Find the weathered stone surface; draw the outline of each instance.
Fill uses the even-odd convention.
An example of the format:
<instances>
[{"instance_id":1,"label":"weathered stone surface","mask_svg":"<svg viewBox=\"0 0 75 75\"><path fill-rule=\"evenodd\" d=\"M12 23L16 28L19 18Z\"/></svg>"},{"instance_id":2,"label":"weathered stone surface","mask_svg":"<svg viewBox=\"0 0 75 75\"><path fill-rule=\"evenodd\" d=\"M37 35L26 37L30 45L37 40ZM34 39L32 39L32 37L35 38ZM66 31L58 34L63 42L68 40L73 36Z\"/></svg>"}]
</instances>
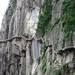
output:
<instances>
[{"instance_id":1,"label":"weathered stone surface","mask_svg":"<svg viewBox=\"0 0 75 75\"><path fill-rule=\"evenodd\" d=\"M64 72L62 72L62 75L70 75L75 74L75 33L74 31L72 39L68 41L64 44L63 38L64 36L64 26L62 24L64 23L60 22L58 24L60 25L56 25L51 32L47 35L42 36L41 33L42 32L37 31L37 25L39 20L39 16L42 11L41 12L40 7L45 1L50 3L51 1L49 0L11 0L10 4L9 5L3 18L1 31L0 32L0 75L50 75L54 73L55 71L53 70L61 68L66 64L68 63L67 68L69 68L69 72L67 74L66 70L64 74ZM52 13L51 23L53 26L55 22L61 17L62 13L62 4L63 0L58 0L57 4L56 1L57 0L52 0ZM46 46L42 48L43 44L47 45ZM46 49L43 49L44 48Z\"/></svg>"}]
</instances>

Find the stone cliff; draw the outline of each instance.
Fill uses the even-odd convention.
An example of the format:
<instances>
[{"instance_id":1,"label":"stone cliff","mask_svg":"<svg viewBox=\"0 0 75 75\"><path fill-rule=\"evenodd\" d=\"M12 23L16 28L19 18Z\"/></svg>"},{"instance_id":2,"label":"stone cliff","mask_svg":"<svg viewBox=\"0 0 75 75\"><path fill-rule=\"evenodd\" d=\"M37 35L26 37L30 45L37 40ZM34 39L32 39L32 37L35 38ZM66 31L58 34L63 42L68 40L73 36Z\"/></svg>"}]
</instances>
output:
<instances>
[{"instance_id":1,"label":"stone cliff","mask_svg":"<svg viewBox=\"0 0 75 75\"><path fill-rule=\"evenodd\" d=\"M3 18L2 25L0 33L0 75L75 75L75 31L74 33L75 29L75 1L73 0L10 0L10 2L5 14Z\"/></svg>"}]
</instances>

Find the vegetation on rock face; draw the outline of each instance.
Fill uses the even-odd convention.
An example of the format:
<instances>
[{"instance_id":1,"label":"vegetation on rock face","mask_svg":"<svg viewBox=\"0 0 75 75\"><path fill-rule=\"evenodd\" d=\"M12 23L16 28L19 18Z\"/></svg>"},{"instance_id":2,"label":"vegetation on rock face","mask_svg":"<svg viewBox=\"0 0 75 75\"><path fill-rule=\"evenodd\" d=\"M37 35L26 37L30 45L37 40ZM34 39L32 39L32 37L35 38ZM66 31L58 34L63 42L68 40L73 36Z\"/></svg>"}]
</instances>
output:
<instances>
[{"instance_id":1,"label":"vegetation on rock face","mask_svg":"<svg viewBox=\"0 0 75 75\"><path fill-rule=\"evenodd\" d=\"M15 10L17 2L17 0L10 0L9 4L10 2L10 5L12 1L13 6L11 10L11 16L12 16Z\"/></svg>"},{"instance_id":2,"label":"vegetation on rock face","mask_svg":"<svg viewBox=\"0 0 75 75\"><path fill-rule=\"evenodd\" d=\"M22 7L20 7L20 12L22 9Z\"/></svg>"},{"instance_id":3,"label":"vegetation on rock face","mask_svg":"<svg viewBox=\"0 0 75 75\"><path fill-rule=\"evenodd\" d=\"M40 54L42 55L37 59L38 63L39 65L42 58L43 59L44 58L46 53L47 47L44 43L41 47Z\"/></svg>"},{"instance_id":4,"label":"vegetation on rock face","mask_svg":"<svg viewBox=\"0 0 75 75\"><path fill-rule=\"evenodd\" d=\"M42 12L39 16L38 28L38 32L39 30L43 36L47 30L47 27L51 19L52 15L52 7L51 3L46 2L45 1L41 7L41 10Z\"/></svg>"},{"instance_id":5,"label":"vegetation on rock face","mask_svg":"<svg viewBox=\"0 0 75 75\"><path fill-rule=\"evenodd\" d=\"M37 28L40 33L41 31L42 36L43 35L47 32L52 32L50 31L54 29L53 28L57 25L58 25L58 24L60 20L61 19L62 19L63 23L62 25L64 28L64 36L63 41L65 42L71 39L74 31L75 31L75 10L74 12L75 6L75 0L64 0L62 4L63 8L62 6L62 12L63 12L61 17L60 19L56 19L58 20L53 24L55 25L51 25L52 11L52 4L47 2L44 2L42 6L41 5L41 10L42 12L39 16L38 28ZM58 1L60 0L56 0L56 3L60 2Z\"/></svg>"},{"instance_id":6,"label":"vegetation on rock face","mask_svg":"<svg viewBox=\"0 0 75 75\"><path fill-rule=\"evenodd\" d=\"M14 8L16 8L17 0L14 0L13 5L14 3Z\"/></svg>"},{"instance_id":7,"label":"vegetation on rock face","mask_svg":"<svg viewBox=\"0 0 75 75\"><path fill-rule=\"evenodd\" d=\"M50 74L48 75L68 75L69 71L70 72L68 67L68 63L66 63L62 64L57 70L56 68L51 66L50 69Z\"/></svg>"},{"instance_id":8,"label":"vegetation on rock face","mask_svg":"<svg viewBox=\"0 0 75 75\"><path fill-rule=\"evenodd\" d=\"M46 55L47 46L44 44L43 44L40 51L41 55L42 63L41 68L43 75L46 71L46 64L47 58L46 60L47 53Z\"/></svg>"},{"instance_id":9,"label":"vegetation on rock face","mask_svg":"<svg viewBox=\"0 0 75 75\"><path fill-rule=\"evenodd\" d=\"M62 4L62 16L58 19L55 21L54 25L51 25L52 11L52 6L50 2L50 4L46 2L41 6L42 13L39 15L38 29L42 34L43 36L48 30L52 31L50 30L54 30L53 29L56 25L60 25L59 24L60 20L62 24L60 24L61 27L63 27L63 34L64 32L63 42L66 43L66 41L70 40L72 37L73 33L75 30L75 0L64 0ZM47 49L46 45L45 45L41 47L41 53L40 51L41 55L38 59L38 60L39 65L41 61L42 64L41 69L44 74L46 71L46 49ZM59 69L57 70L53 68L53 70L52 68L50 72L54 72L53 73L49 75L64 75L64 70L66 74L67 73L69 72L68 63L61 65ZM55 59L53 60L50 60L50 65L52 65L53 61L55 61ZM56 2L57 4L59 0L56 0ZM42 63L43 62L45 63Z\"/></svg>"},{"instance_id":10,"label":"vegetation on rock face","mask_svg":"<svg viewBox=\"0 0 75 75\"><path fill-rule=\"evenodd\" d=\"M47 54L46 53L47 47L44 43L41 48L40 53L41 54L39 58L37 59L38 63L38 64L42 63L41 68L42 73L44 74L46 71L46 63L47 59L46 58Z\"/></svg>"},{"instance_id":11,"label":"vegetation on rock face","mask_svg":"<svg viewBox=\"0 0 75 75\"><path fill-rule=\"evenodd\" d=\"M46 35L44 34L50 32L54 29L53 28L57 25L57 23L61 20L59 19L54 23L54 25L51 24L52 14L52 0L50 3L46 2L45 1L41 7L41 11L43 12L39 15L39 20L37 29L40 33L41 31L42 36ZM56 0L56 2L57 4L59 0Z\"/></svg>"},{"instance_id":12,"label":"vegetation on rock face","mask_svg":"<svg viewBox=\"0 0 75 75\"><path fill-rule=\"evenodd\" d=\"M63 5L63 13L62 17L63 15L64 25L64 40L65 42L73 37L72 36L72 35L75 30L75 0L64 0Z\"/></svg>"},{"instance_id":13,"label":"vegetation on rock face","mask_svg":"<svg viewBox=\"0 0 75 75\"><path fill-rule=\"evenodd\" d=\"M60 2L58 1L60 0L56 0L56 3Z\"/></svg>"}]
</instances>

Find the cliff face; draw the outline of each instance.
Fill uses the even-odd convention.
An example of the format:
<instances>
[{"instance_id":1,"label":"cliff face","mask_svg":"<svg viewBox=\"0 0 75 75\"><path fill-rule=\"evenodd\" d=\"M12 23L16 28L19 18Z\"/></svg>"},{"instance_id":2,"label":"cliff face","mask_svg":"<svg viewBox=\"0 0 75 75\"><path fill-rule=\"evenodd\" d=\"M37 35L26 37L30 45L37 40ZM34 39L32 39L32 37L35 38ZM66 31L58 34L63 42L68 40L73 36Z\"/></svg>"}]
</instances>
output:
<instances>
[{"instance_id":1,"label":"cliff face","mask_svg":"<svg viewBox=\"0 0 75 75\"><path fill-rule=\"evenodd\" d=\"M75 21L73 20L75 15L68 12L68 8L70 12L72 7L73 6L74 6L75 1L67 0L67 2L64 0L11 0L9 5L8 9L7 9L2 22L2 26L0 34L0 74L3 75L74 75L75 73L75 35L74 29L75 27L73 22ZM69 8L69 2L71 6ZM69 16L70 13L71 19ZM73 34L72 35L72 36L69 35ZM64 11L65 9L65 13ZM71 24L73 25L70 25ZM66 29L67 28L69 29Z\"/></svg>"}]
</instances>

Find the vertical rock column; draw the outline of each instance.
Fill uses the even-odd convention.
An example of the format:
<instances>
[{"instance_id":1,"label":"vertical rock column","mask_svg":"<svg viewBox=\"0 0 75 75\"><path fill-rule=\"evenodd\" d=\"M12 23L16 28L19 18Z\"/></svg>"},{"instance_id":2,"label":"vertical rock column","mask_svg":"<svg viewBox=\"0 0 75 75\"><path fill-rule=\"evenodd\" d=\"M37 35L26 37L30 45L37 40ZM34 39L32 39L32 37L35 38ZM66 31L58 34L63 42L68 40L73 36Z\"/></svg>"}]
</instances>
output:
<instances>
[{"instance_id":1,"label":"vertical rock column","mask_svg":"<svg viewBox=\"0 0 75 75\"><path fill-rule=\"evenodd\" d=\"M31 48L30 50L31 46L31 42L29 41L28 41L26 49L27 49L26 54L26 75L30 75L31 73L31 61L30 52Z\"/></svg>"}]
</instances>

